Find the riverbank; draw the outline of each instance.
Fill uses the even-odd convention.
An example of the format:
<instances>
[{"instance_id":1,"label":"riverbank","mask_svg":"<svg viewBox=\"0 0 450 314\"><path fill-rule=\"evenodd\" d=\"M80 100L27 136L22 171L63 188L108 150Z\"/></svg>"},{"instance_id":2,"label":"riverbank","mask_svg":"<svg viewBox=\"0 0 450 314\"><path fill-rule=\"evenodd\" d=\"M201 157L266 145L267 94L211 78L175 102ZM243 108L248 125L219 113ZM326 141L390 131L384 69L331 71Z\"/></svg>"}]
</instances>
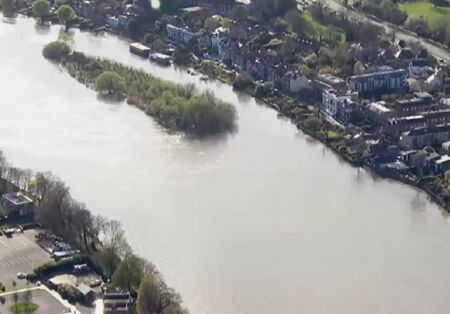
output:
<instances>
[{"instance_id":1,"label":"riverbank","mask_svg":"<svg viewBox=\"0 0 450 314\"><path fill-rule=\"evenodd\" d=\"M29 170L24 170L13 166L8 163L0 150L0 191L2 195L6 192L23 192L33 204L33 214L21 217L17 212L9 211L7 216L16 216L18 219L6 219L4 223L11 224L21 224L21 218L28 218L22 230L37 225L45 227L45 231L60 238L71 247L69 257L64 258L38 266L34 271L26 275L28 280L34 282L39 281L43 282L59 271L64 270L71 271L72 266L87 263L97 274L101 275L106 284L106 289L124 289L135 295L139 289L139 294L144 294L143 298L152 305L155 313L162 313L169 309L175 310L180 314L188 313L181 306L181 297L172 289L167 286L163 277L152 263L136 255L130 247L120 222L95 215L82 203L72 198L68 186L50 173L35 173ZM150 288L159 291L154 295L149 296L146 291L150 287L140 288L145 280L151 280ZM140 307L139 300L136 306Z\"/></svg>"}]
</instances>

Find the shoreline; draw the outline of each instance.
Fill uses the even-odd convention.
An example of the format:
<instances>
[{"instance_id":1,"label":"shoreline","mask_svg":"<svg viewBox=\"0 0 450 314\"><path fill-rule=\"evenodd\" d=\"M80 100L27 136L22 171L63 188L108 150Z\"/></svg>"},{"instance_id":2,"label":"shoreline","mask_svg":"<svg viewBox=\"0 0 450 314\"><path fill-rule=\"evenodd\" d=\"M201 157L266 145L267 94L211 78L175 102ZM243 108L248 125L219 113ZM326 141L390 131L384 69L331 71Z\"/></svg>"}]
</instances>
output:
<instances>
[{"instance_id":1,"label":"shoreline","mask_svg":"<svg viewBox=\"0 0 450 314\"><path fill-rule=\"evenodd\" d=\"M277 114L283 117L288 118L291 124L295 125L296 128L313 139L319 142L332 151L336 157L346 162L351 166L355 168L362 168L367 170L383 179L390 179L417 189L426 193L428 199L436 204L444 210L450 213L450 203L445 201L439 194L435 192L425 183L420 180L413 181L400 175L381 169L369 164L366 157L356 159L352 159L349 155L345 154L332 144L333 142L320 137L295 122L294 118L283 112L279 106L274 102L264 97L258 97L245 90L237 90L233 88L235 93L239 92L252 97L260 102L265 106L277 112ZM220 77L220 75L216 76L212 75L206 71L202 71L202 67L197 67L192 63L188 65L176 65L184 70L193 69L206 76L211 80L215 80L232 87L232 84L226 80ZM105 30L105 32L129 43L132 42L132 39L120 33L109 30ZM201 61L211 61L222 66L225 65L217 61L213 61L208 59L198 59ZM157 63L149 59L147 60L150 62L156 64ZM96 33L86 30L89 33L94 34ZM285 96L285 94L280 95Z\"/></svg>"}]
</instances>

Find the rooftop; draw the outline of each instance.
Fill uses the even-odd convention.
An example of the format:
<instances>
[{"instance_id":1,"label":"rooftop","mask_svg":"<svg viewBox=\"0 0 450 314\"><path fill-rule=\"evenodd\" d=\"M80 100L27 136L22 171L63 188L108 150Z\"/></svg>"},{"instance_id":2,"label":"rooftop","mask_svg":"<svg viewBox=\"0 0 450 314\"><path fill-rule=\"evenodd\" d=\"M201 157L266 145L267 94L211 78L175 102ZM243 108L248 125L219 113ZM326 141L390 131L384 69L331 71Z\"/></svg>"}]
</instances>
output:
<instances>
[{"instance_id":1,"label":"rooftop","mask_svg":"<svg viewBox=\"0 0 450 314\"><path fill-rule=\"evenodd\" d=\"M3 198L9 201L15 205L20 205L29 203L33 203L33 201L31 198L20 192L15 192L11 193L5 194L4 193Z\"/></svg>"},{"instance_id":2,"label":"rooftop","mask_svg":"<svg viewBox=\"0 0 450 314\"><path fill-rule=\"evenodd\" d=\"M437 164L440 164L450 161L450 156L446 155L442 155L444 156L440 156L442 157L434 162Z\"/></svg>"},{"instance_id":3,"label":"rooftop","mask_svg":"<svg viewBox=\"0 0 450 314\"><path fill-rule=\"evenodd\" d=\"M386 103L383 101L379 101L377 102L373 102L368 105L368 109L373 112L380 113L387 113L392 111L391 109L386 107Z\"/></svg>"},{"instance_id":4,"label":"rooftop","mask_svg":"<svg viewBox=\"0 0 450 314\"><path fill-rule=\"evenodd\" d=\"M350 79L356 79L367 78L376 76L395 75L406 75L406 70L402 69L395 69L397 70L392 70L375 72L358 75L352 76L348 78Z\"/></svg>"}]
</instances>

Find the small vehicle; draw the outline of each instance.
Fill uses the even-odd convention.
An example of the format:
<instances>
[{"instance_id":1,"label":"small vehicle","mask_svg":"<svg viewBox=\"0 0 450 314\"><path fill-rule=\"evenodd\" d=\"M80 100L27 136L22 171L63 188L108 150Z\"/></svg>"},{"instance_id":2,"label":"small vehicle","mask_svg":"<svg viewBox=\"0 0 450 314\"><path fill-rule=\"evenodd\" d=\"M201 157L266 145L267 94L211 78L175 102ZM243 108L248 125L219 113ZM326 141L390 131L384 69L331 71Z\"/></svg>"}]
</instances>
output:
<instances>
[{"instance_id":1,"label":"small vehicle","mask_svg":"<svg viewBox=\"0 0 450 314\"><path fill-rule=\"evenodd\" d=\"M20 273L17 273L17 278L20 279L26 279L26 274L22 272L18 272Z\"/></svg>"}]
</instances>

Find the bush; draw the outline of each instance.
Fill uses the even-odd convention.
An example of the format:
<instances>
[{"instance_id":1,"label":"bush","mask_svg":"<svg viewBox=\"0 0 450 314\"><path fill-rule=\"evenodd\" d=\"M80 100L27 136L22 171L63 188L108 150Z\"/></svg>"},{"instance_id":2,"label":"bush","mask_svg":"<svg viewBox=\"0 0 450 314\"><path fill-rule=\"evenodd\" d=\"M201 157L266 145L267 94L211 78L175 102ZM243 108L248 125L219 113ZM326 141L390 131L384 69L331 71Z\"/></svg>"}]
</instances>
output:
<instances>
[{"instance_id":1,"label":"bush","mask_svg":"<svg viewBox=\"0 0 450 314\"><path fill-rule=\"evenodd\" d=\"M71 49L65 42L61 41L57 40L59 41L55 41L51 42L45 46L42 53L45 58L59 62L65 59L71 53Z\"/></svg>"},{"instance_id":2,"label":"bush","mask_svg":"<svg viewBox=\"0 0 450 314\"><path fill-rule=\"evenodd\" d=\"M27 275L28 280L33 281L32 279L36 279L41 276L45 277L59 271L71 269L74 265L87 263L90 264L90 259L85 255L76 255L71 257L62 259L56 262L50 262L42 265L34 269L34 274Z\"/></svg>"},{"instance_id":3,"label":"bush","mask_svg":"<svg viewBox=\"0 0 450 314\"><path fill-rule=\"evenodd\" d=\"M237 75L233 84L233 88L237 89L238 90L244 90L250 87L253 87L254 83L253 79L252 78L248 72L242 72Z\"/></svg>"},{"instance_id":4,"label":"bush","mask_svg":"<svg viewBox=\"0 0 450 314\"><path fill-rule=\"evenodd\" d=\"M70 285L64 284L59 286L58 285L57 291L61 296L62 298L67 300L72 303L81 302L79 303L83 302L83 295L74 287Z\"/></svg>"},{"instance_id":5,"label":"bush","mask_svg":"<svg viewBox=\"0 0 450 314\"><path fill-rule=\"evenodd\" d=\"M101 94L105 94L120 97L122 97L126 90L125 86L125 82L124 78L120 76L117 72L111 71L104 71L96 78L95 83L95 87L97 91Z\"/></svg>"}]
</instances>

